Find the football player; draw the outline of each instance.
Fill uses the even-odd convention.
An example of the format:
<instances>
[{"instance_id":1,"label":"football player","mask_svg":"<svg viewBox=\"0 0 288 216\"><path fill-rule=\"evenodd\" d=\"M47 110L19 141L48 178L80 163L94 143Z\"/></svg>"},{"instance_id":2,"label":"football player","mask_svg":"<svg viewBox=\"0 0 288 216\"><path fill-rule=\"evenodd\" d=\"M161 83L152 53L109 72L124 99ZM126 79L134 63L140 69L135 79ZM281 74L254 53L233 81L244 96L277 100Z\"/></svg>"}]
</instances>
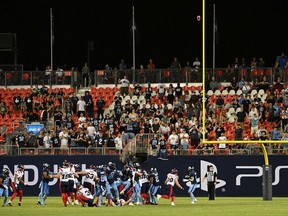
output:
<instances>
[{"instance_id":1,"label":"football player","mask_svg":"<svg viewBox=\"0 0 288 216\"><path fill-rule=\"evenodd\" d=\"M73 175L71 168L69 167L69 163L65 160L63 163L62 168L59 168L59 170L57 174L55 175L50 175L50 178L56 178L60 179L60 187L62 199L65 208L66 207L67 207L68 198L69 186L69 179L71 175Z\"/></svg>"},{"instance_id":2,"label":"football player","mask_svg":"<svg viewBox=\"0 0 288 216\"><path fill-rule=\"evenodd\" d=\"M158 190L160 186L159 175L157 169L158 168L151 168L150 176L149 181L150 179L149 197L150 203L153 204L158 205L158 203L156 199L156 195Z\"/></svg>"},{"instance_id":3,"label":"football player","mask_svg":"<svg viewBox=\"0 0 288 216\"><path fill-rule=\"evenodd\" d=\"M96 166L94 165L90 165L90 169L88 169L84 170L76 173L79 175L83 175L83 186L84 188L88 188L91 194L94 195L95 193L95 185L98 180L96 169Z\"/></svg>"},{"instance_id":4,"label":"football player","mask_svg":"<svg viewBox=\"0 0 288 216\"><path fill-rule=\"evenodd\" d=\"M132 201L132 202L129 203L129 205L133 205L133 203L136 203L136 205L142 205L141 187L140 182L139 182L141 175L142 177L142 172L141 167L139 163L135 163L133 168L132 175L133 175L132 179L133 193L131 197Z\"/></svg>"},{"instance_id":5,"label":"football player","mask_svg":"<svg viewBox=\"0 0 288 216\"><path fill-rule=\"evenodd\" d=\"M110 200L113 200L113 196L111 190L112 188L116 197L116 200L119 201L119 192L115 181L118 174L117 170L116 169L116 164L111 162L109 162L106 170L108 183L110 183L107 186L107 192L106 197L108 200L108 205L110 204Z\"/></svg>"},{"instance_id":6,"label":"football player","mask_svg":"<svg viewBox=\"0 0 288 216\"><path fill-rule=\"evenodd\" d=\"M185 182L188 187L189 185L188 193L190 194L191 200L191 204L195 204L195 203L197 200L193 193L195 191L197 184L197 173L195 171L193 166L189 166L188 169L188 174L184 176L183 182Z\"/></svg>"},{"instance_id":7,"label":"football player","mask_svg":"<svg viewBox=\"0 0 288 216\"><path fill-rule=\"evenodd\" d=\"M78 192L77 193L77 199L82 205L82 207L85 207L85 203L89 204L88 205L88 207L92 207L96 205L94 204L93 203L94 198L92 194L91 194L89 189L84 187L81 185L79 188Z\"/></svg>"},{"instance_id":8,"label":"football player","mask_svg":"<svg viewBox=\"0 0 288 216\"><path fill-rule=\"evenodd\" d=\"M40 184L40 192L38 196L38 200L37 205L45 205L45 203L46 199L49 194L49 181L51 180L50 177L50 171L49 169L50 167L48 163L44 163L43 165L42 176L42 180Z\"/></svg>"},{"instance_id":9,"label":"football player","mask_svg":"<svg viewBox=\"0 0 288 216\"><path fill-rule=\"evenodd\" d=\"M98 198L97 207L101 207L103 197L106 193L107 189L107 185L109 184L107 179L106 170L106 166L104 165L102 165L98 168L100 169L98 173L96 174L99 176L98 187L97 194L98 192Z\"/></svg>"},{"instance_id":10,"label":"football player","mask_svg":"<svg viewBox=\"0 0 288 216\"><path fill-rule=\"evenodd\" d=\"M12 202L17 195L19 195L19 200L18 205L21 206L23 195L23 191L20 184L21 183L26 186L26 182L25 184L23 179L24 171L24 166L22 164L18 164L17 167L17 171L15 171L14 176L12 182L13 194L9 200L10 201L6 204L9 206L12 206Z\"/></svg>"},{"instance_id":11,"label":"football player","mask_svg":"<svg viewBox=\"0 0 288 216\"><path fill-rule=\"evenodd\" d=\"M175 199L175 195L173 189L175 185L179 188L179 189L184 190L184 189L180 184L178 180L179 178L178 174L178 170L174 168L167 174L167 177L165 181L166 189L166 193L165 195L161 195L157 194L157 199L159 200L161 198L170 199L171 197L171 206L175 206L175 202L174 204Z\"/></svg>"},{"instance_id":12,"label":"football player","mask_svg":"<svg viewBox=\"0 0 288 216\"><path fill-rule=\"evenodd\" d=\"M3 206L5 206L6 203L9 195L9 189L11 184L11 180L9 176L9 172L10 172L8 168L4 168L2 171L2 174L0 176L0 198L3 194L4 195L4 199L2 205Z\"/></svg>"}]
</instances>

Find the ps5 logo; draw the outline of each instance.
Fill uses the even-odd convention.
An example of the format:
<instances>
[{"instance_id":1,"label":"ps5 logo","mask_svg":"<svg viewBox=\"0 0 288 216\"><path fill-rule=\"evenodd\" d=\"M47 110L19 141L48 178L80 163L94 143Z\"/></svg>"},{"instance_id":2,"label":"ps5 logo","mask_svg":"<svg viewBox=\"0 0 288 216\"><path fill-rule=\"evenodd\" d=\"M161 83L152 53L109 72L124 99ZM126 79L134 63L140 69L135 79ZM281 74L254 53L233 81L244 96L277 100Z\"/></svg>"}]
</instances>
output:
<instances>
[{"instance_id":1,"label":"ps5 logo","mask_svg":"<svg viewBox=\"0 0 288 216\"><path fill-rule=\"evenodd\" d=\"M241 186L243 182L243 178L254 178L261 177L263 174L263 168L260 166L236 166L236 169L242 170L241 169L249 170L253 170L256 172L252 173L242 174L237 175L236 180L236 186ZM274 186L279 184L280 180L280 171L284 169L288 169L288 166L277 166L275 169L274 173L275 179L273 183L271 184Z\"/></svg>"}]
</instances>

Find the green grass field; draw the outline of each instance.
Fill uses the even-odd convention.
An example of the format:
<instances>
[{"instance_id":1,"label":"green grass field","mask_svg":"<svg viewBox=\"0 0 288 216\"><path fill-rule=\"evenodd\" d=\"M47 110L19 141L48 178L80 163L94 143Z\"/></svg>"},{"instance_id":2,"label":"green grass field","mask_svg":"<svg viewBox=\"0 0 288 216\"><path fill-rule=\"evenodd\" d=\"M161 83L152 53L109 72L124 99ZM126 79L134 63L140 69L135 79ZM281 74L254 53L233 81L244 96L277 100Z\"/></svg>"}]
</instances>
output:
<instances>
[{"instance_id":1,"label":"green grass field","mask_svg":"<svg viewBox=\"0 0 288 216\"><path fill-rule=\"evenodd\" d=\"M248 198L222 197L217 197L215 201L209 202L207 198L202 197L198 198L198 202L194 205L190 204L190 199L187 197L177 197L175 201L175 207L172 207L169 200L161 199L160 198L158 206L151 205L141 206L105 207L107 206L88 208L89 207L83 208L78 205L73 206L63 207L60 197L47 197L47 206L40 206L36 205L37 199L36 197L24 197L21 208L17 205L18 201L18 196L13 202L13 207L0 207L0 216L45 216L43 215L56 216L74 216L106 215L104 216L117 215L136 216L148 215L152 216L163 215L182 215L205 216L260 216L284 216L288 214L288 198L273 198L273 201L263 201L261 197ZM0 202L2 203L3 199L1 197Z\"/></svg>"}]
</instances>

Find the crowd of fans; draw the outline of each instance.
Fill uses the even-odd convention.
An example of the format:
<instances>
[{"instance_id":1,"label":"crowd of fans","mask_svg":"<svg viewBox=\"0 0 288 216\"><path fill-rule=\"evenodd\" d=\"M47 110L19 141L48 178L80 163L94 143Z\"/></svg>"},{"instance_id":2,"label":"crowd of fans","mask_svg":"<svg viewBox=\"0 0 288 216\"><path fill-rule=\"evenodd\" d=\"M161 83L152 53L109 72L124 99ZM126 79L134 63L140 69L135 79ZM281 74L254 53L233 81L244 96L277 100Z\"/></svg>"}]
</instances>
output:
<instances>
[{"instance_id":1,"label":"crowd of fans","mask_svg":"<svg viewBox=\"0 0 288 216\"><path fill-rule=\"evenodd\" d=\"M152 154L156 155L155 149L167 150L168 154L181 154L194 152L198 154L213 153L221 154L238 153L243 153L250 147L244 144L234 145L221 144L217 145L202 144L203 129L202 124L202 87L182 87L179 83L175 86L161 82L153 88L150 84L144 86L138 83L131 87L128 78L124 76L119 82L121 84L120 91L113 89L113 98L107 102L109 91L86 91L84 96L76 95L73 89L69 91L61 88L52 90L43 85L40 89L36 85L30 94L20 96L17 92L13 98L13 112L25 122L41 121L46 122L50 120L55 122L36 135L31 132L21 131L12 138L12 144L21 148L36 148L47 153L51 153L53 149L59 149L59 153L67 153L69 147L89 149L89 153L97 153L97 150L107 148L111 154L120 154L128 143L136 136L144 137L148 134L146 141L152 150ZM230 85L225 87L213 79L206 86L205 106L207 113L206 119L205 136L207 140L288 140L288 91L282 82L280 77L272 86L264 78L261 83L248 82L243 78L239 81L234 77ZM267 145L272 153L283 153L286 145ZM9 111L5 102L1 97L0 108L3 118Z\"/></svg>"}]
</instances>

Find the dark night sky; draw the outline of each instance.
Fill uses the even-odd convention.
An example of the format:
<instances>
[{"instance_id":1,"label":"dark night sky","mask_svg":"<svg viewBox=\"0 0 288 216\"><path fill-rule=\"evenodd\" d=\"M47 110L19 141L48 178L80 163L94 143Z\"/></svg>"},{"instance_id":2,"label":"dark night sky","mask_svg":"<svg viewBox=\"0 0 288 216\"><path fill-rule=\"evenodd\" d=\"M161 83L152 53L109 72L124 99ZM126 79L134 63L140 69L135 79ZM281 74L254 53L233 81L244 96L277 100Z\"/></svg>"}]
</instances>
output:
<instances>
[{"instance_id":1,"label":"dark night sky","mask_svg":"<svg viewBox=\"0 0 288 216\"><path fill-rule=\"evenodd\" d=\"M130 68L132 64L132 48L129 44L130 27L133 3L135 7L135 18L140 39L136 48L137 56L136 60L137 69L141 63L146 65L149 58L153 58L157 68L169 67L174 56L177 56L183 67L188 59L192 63L197 55L202 60L201 23L196 21L196 16L202 12L202 0L163 1L138 1L86 0L75 4L70 1L55 1L52 5L27 1L5 0L0 0L0 32L10 32L17 33L18 45L18 63L23 64L26 70L33 69L37 64L41 70L50 63L50 33L49 8L53 7L55 31L54 62L54 67L66 64L68 68L74 66L81 68L87 60L87 40L94 41L95 51L90 52L91 69L102 69L106 63L113 67L119 64L122 57ZM245 57L250 64L252 57L263 57L267 65L274 65L275 59L283 50L287 54L287 41L286 30L288 18L288 1L284 0L218 0L206 0L206 62L208 67L212 65L212 6L215 1L219 34L219 42L217 49L216 67L225 67L233 62L236 57ZM0 64L13 63L13 54L6 52L0 52Z\"/></svg>"}]
</instances>

